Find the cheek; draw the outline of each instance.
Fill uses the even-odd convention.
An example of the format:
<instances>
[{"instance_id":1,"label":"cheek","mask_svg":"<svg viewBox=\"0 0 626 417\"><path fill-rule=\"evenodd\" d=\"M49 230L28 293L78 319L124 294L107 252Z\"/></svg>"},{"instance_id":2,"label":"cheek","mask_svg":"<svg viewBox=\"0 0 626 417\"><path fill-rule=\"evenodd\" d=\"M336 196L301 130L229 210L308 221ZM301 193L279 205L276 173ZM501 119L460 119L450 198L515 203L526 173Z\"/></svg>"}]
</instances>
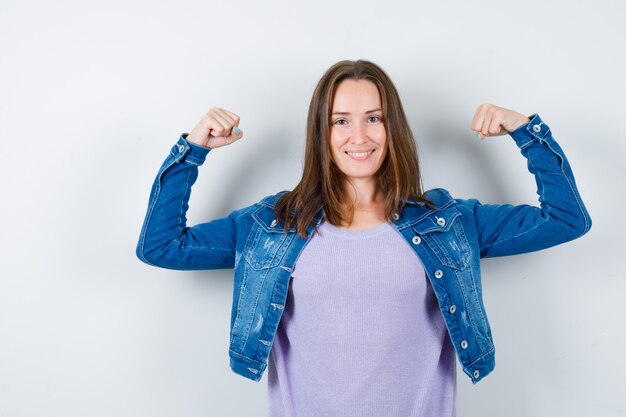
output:
<instances>
[{"instance_id":1,"label":"cheek","mask_svg":"<svg viewBox=\"0 0 626 417\"><path fill-rule=\"evenodd\" d=\"M341 146L345 141L345 140L342 134L335 131L333 132L332 132L329 138L330 147L332 152L334 153L338 153Z\"/></svg>"},{"instance_id":2,"label":"cheek","mask_svg":"<svg viewBox=\"0 0 626 417\"><path fill-rule=\"evenodd\" d=\"M339 150L339 142L338 138L334 135L331 135L329 138L330 156L329 154L331 161L332 161L336 163L338 158Z\"/></svg>"},{"instance_id":3,"label":"cheek","mask_svg":"<svg viewBox=\"0 0 626 417\"><path fill-rule=\"evenodd\" d=\"M386 132L384 127L382 127L376 131L374 136L376 141L376 142L385 147L386 147Z\"/></svg>"},{"instance_id":4,"label":"cheek","mask_svg":"<svg viewBox=\"0 0 626 417\"><path fill-rule=\"evenodd\" d=\"M384 127L378 132L377 133L375 141L381 146L382 150L382 151L379 157L381 161L385 158L388 152L388 146L386 134Z\"/></svg>"}]
</instances>

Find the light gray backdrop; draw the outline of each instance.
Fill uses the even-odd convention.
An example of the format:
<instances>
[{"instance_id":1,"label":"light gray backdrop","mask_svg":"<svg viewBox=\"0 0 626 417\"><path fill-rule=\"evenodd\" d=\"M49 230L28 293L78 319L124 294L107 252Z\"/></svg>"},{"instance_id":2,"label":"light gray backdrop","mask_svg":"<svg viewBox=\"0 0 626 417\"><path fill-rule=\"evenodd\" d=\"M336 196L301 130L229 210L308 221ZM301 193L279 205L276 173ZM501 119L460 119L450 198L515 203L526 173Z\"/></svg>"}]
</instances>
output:
<instances>
[{"instance_id":1,"label":"light gray backdrop","mask_svg":"<svg viewBox=\"0 0 626 417\"><path fill-rule=\"evenodd\" d=\"M325 69L340 59L369 58L384 67L398 86L418 142L426 188L445 187L456 196L495 203L538 204L534 180L510 136L479 141L468 127L477 106L484 101L543 118L570 159L581 194L594 221L591 232L579 240L541 252L484 261L484 294L497 349L496 371L475 387L458 368L458 416L625 416L625 391L624 210L626 89L624 3L619 1L348 1L137 1L3 1L0 7L0 174L2 203L0 207L0 417L265 416L267 373L259 384L230 372L227 351L233 272L180 272L156 269L140 263L134 252L154 175L181 132L189 132L205 111L215 104L240 114L244 140L211 153L194 188L188 223L203 222L295 185L301 173L306 110L314 85Z\"/></svg>"}]
</instances>

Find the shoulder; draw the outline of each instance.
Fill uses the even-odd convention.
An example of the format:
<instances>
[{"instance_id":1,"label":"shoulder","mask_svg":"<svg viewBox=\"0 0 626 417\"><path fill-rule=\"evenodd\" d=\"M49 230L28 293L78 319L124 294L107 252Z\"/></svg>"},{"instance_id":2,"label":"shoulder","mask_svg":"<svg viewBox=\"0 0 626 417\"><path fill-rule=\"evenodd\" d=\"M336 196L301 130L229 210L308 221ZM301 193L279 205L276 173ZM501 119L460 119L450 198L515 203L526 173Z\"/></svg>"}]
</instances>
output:
<instances>
[{"instance_id":1,"label":"shoulder","mask_svg":"<svg viewBox=\"0 0 626 417\"><path fill-rule=\"evenodd\" d=\"M451 194L448 190L441 188L435 188L429 190L424 193L424 197L432 201L437 208L443 208L454 205L457 209L473 211L476 205L481 203L475 198L461 198L453 196Z\"/></svg>"},{"instance_id":2,"label":"shoulder","mask_svg":"<svg viewBox=\"0 0 626 417\"><path fill-rule=\"evenodd\" d=\"M434 188L427 190L424 194L424 198L425 198L433 202L435 207L439 208L443 208L451 204L457 203L451 195L449 191L443 188Z\"/></svg>"},{"instance_id":3,"label":"shoulder","mask_svg":"<svg viewBox=\"0 0 626 417\"><path fill-rule=\"evenodd\" d=\"M447 189L441 188L433 188L424 192L423 197L433 203L432 205L426 205L421 202L409 201L410 205L414 205L426 209L427 213L448 209L462 212L466 214L473 212L473 209L477 201L476 199L465 199L454 197Z\"/></svg>"},{"instance_id":4,"label":"shoulder","mask_svg":"<svg viewBox=\"0 0 626 417\"><path fill-rule=\"evenodd\" d=\"M260 200L257 204L264 207L270 208L274 208L277 202L281 196L288 192L288 190L284 190L274 194L266 196Z\"/></svg>"},{"instance_id":5,"label":"shoulder","mask_svg":"<svg viewBox=\"0 0 626 417\"><path fill-rule=\"evenodd\" d=\"M231 211L229 216L235 223L244 228L248 228L255 222L264 224L266 229L271 229L275 226L274 222L275 218L274 209L276 203L281 196L288 191L284 190L274 194L268 195L253 203L247 206Z\"/></svg>"},{"instance_id":6,"label":"shoulder","mask_svg":"<svg viewBox=\"0 0 626 417\"><path fill-rule=\"evenodd\" d=\"M269 213L273 212L276 203L280 197L288 191L286 190L270 195L268 195L253 203L247 206L237 209L233 210L228 216L239 222L254 216L254 213L259 213L257 212L264 211Z\"/></svg>"}]
</instances>

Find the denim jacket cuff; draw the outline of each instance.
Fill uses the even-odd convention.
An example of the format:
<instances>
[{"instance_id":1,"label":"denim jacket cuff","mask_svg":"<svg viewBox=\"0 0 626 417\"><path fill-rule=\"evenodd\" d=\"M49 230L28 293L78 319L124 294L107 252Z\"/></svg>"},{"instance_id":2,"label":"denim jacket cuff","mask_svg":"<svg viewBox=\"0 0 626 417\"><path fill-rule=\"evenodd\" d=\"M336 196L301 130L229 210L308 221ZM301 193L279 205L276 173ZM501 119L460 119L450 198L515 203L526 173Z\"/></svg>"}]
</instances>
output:
<instances>
[{"instance_id":1,"label":"denim jacket cuff","mask_svg":"<svg viewBox=\"0 0 626 417\"><path fill-rule=\"evenodd\" d=\"M530 121L520 126L515 130L508 133L515 141L518 147L521 149L529 145L534 141L543 142L546 137L550 132L549 126L545 124L538 114L535 113L527 117L531 120Z\"/></svg>"},{"instance_id":2,"label":"denim jacket cuff","mask_svg":"<svg viewBox=\"0 0 626 417\"><path fill-rule=\"evenodd\" d=\"M186 163L198 166L203 164L208 153L210 152L211 148L201 146L185 140L189 133L182 133L177 142L172 148L170 152L176 161L177 162L186 162Z\"/></svg>"}]
</instances>

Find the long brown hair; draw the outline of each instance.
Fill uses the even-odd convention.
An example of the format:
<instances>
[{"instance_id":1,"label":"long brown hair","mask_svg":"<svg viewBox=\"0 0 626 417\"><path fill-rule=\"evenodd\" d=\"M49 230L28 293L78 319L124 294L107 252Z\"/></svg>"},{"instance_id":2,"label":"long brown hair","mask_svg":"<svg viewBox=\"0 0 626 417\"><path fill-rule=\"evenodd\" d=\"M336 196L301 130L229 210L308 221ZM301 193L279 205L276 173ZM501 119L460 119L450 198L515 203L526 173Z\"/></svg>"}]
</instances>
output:
<instances>
[{"instance_id":1,"label":"long brown hair","mask_svg":"<svg viewBox=\"0 0 626 417\"><path fill-rule=\"evenodd\" d=\"M383 117L387 141L387 154L377 174L377 190L383 193L385 200L385 216L388 221L394 213L399 213L404 206L406 200L420 201L429 204L433 202L424 198L416 144L397 91L389 76L377 64L364 60L351 61L346 59L331 66L320 79L313 93L308 112L306 135L306 144L303 173L299 183L293 190L282 195L278 200L275 207L277 220L283 222L285 232L293 226L302 237L307 237L307 229L312 223L319 211L323 209L324 219L334 225L340 225L345 222L352 223L355 208L349 204L346 211L344 186L346 177L338 168L332 160L329 141L331 112L337 86L346 79L357 81L363 79L373 82L376 86L381 97Z\"/></svg>"}]
</instances>

